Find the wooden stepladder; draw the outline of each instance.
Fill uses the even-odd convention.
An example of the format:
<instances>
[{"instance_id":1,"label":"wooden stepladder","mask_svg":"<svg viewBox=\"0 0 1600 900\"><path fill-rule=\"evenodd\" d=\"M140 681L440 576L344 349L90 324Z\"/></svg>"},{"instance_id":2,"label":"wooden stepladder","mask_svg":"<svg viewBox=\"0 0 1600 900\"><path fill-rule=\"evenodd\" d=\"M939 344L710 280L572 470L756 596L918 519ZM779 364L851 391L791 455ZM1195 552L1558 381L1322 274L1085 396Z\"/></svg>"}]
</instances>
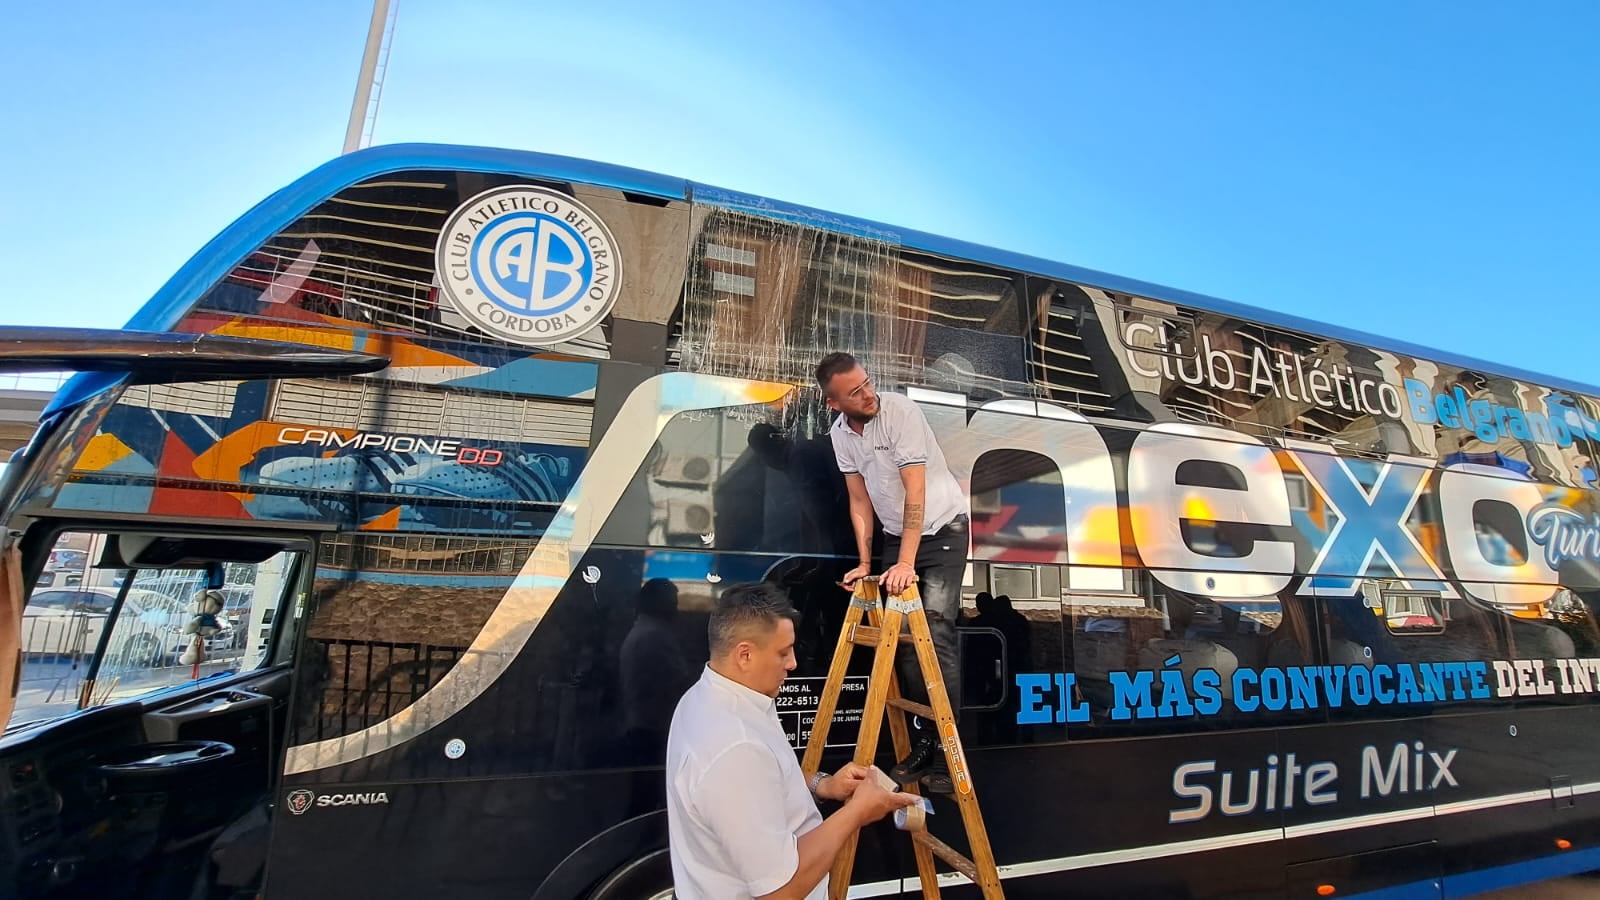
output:
<instances>
[{"instance_id":1,"label":"wooden stepladder","mask_svg":"<svg viewBox=\"0 0 1600 900\"><path fill-rule=\"evenodd\" d=\"M872 670L854 755L856 765L871 766L877 753L881 725L887 716L897 759L903 759L911 750L905 712L935 721L972 853L971 860L925 830L910 832L924 900L937 900L941 895L933 858L937 856L981 888L985 900L1003 900L1002 888L973 783L964 756L917 585L881 603L876 577L867 577L858 582L844 622L802 762L808 780L818 770L848 665L857 646L875 648ZM931 706L903 699L893 663L899 642L913 641ZM849 837L830 873L830 900L845 900L857 849L857 837ZM902 623L909 623L910 636L901 635ZM919 793L916 784L903 788L907 793Z\"/></svg>"}]
</instances>

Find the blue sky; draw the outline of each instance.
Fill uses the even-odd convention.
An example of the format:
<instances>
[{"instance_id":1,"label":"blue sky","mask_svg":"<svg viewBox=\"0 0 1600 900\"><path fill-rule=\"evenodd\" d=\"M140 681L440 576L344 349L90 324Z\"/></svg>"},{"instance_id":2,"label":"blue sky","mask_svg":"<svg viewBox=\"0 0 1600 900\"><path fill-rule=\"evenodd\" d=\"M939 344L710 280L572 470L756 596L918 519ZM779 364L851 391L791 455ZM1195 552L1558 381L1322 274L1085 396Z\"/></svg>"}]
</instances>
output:
<instances>
[{"instance_id":1,"label":"blue sky","mask_svg":"<svg viewBox=\"0 0 1600 900\"><path fill-rule=\"evenodd\" d=\"M1600 67L1593 63L1600 5L1574 0L1521 4L1466 2L1031 4L701 2L678 13L626 0L601 4L402 0L376 140L491 144L601 159L1023 252L1598 384L1600 355L1593 351L1600 266ZM184 0L142 5L61 1L0 8L0 28L14 37L0 63L0 114L10 136L0 144L0 261L9 275L2 319L10 324L120 325L194 250L259 199L339 152L371 6L363 2L293 0L255 5Z\"/></svg>"}]
</instances>

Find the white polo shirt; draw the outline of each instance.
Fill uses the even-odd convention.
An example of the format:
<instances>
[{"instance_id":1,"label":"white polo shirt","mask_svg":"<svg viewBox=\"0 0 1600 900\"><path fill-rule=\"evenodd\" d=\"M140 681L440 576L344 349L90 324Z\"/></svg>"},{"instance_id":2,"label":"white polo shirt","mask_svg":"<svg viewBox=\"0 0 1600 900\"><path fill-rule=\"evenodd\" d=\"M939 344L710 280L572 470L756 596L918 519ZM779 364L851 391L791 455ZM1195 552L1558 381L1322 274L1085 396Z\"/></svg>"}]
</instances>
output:
<instances>
[{"instance_id":1,"label":"white polo shirt","mask_svg":"<svg viewBox=\"0 0 1600 900\"><path fill-rule=\"evenodd\" d=\"M861 434L856 434L843 414L838 415L829 431L839 470L846 474L861 473L875 512L887 534L899 536L903 530L905 492L899 469L921 463L925 468L925 492L923 534L933 534L967 511L967 502L958 482L952 475L926 417L911 399L896 393L880 393L878 414L866 423Z\"/></svg>"},{"instance_id":2,"label":"white polo shirt","mask_svg":"<svg viewBox=\"0 0 1600 900\"><path fill-rule=\"evenodd\" d=\"M797 756L778 720L774 700L713 672L708 665L700 678L681 698L672 717L667 748L666 779L670 850L675 896L681 900L742 900L770 893L785 885L799 868L798 837L824 821L807 787ZM826 900L829 879L826 875L806 900Z\"/></svg>"}]
</instances>

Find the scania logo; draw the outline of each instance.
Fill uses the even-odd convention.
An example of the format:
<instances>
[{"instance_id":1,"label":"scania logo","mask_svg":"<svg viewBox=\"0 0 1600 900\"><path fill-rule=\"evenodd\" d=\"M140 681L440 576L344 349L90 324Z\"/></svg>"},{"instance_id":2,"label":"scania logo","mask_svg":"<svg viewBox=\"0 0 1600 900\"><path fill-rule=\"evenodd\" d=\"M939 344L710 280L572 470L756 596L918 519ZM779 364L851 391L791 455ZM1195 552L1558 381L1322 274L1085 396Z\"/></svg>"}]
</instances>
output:
<instances>
[{"instance_id":1,"label":"scania logo","mask_svg":"<svg viewBox=\"0 0 1600 900\"><path fill-rule=\"evenodd\" d=\"M304 789L297 789L287 794L286 805L290 813L294 815L300 815L306 812L311 806L315 796L312 791Z\"/></svg>"},{"instance_id":2,"label":"scania logo","mask_svg":"<svg viewBox=\"0 0 1600 900\"><path fill-rule=\"evenodd\" d=\"M435 252L442 291L462 315L487 333L521 345L551 345L579 337L597 325L610 310L620 291L621 269L616 244L605 225L591 210L567 195L528 185L495 188L472 197L453 212L441 231Z\"/></svg>"},{"instance_id":3,"label":"scania logo","mask_svg":"<svg viewBox=\"0 0 1600 900\"><path fill-rule=\"evenodd\" d=\"M332 793L318 795L307 789L297 789L287 794L286 805L292 815L301 815L312 807L386 805L390 802L386 792Z\"/></svg>"},{"instance_id":4,"label":"scania logo","mask_svg":"<svg viewBox=\"0 0 1600 900\"><path fill-rule=\"evenodd\" d=\"M319 795L316 799L317 807L388 804L389 800L386 792L371 792L369 793L340 793Z\"/></svg>"}]
</instances>

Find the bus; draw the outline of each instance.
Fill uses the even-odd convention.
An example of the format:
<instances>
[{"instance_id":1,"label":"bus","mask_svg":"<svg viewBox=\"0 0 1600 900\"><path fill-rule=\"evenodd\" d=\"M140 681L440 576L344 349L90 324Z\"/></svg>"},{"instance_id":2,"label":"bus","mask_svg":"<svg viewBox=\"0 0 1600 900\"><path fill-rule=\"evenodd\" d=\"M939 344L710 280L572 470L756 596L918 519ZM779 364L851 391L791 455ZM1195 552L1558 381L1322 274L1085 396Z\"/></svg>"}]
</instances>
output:
<instances>
[{"instance_id":1,"label":"bus","mask_svg":"<svg viewBox=\"0 0 1600 900\"><path fill-rule=\"evenodd\" d=\"M776 708L797 752L805 746L849 597L836 582L855 562L847 499L811 370L827 351L852 351L880 385L920 404L970 502L971 533L961 619L961 739L1008 897L1458 897L1600 869L1600 483L1600 389L1137 281L642 171L531 152L397 144L342 155L266 199L205 245L120 331L5 329L0 367L74 369L0 483L7 576L0 609L21 610L46 567L110 594L81 653L34 654L0 633L0 652L19 654L0 753L0 893L13 897L518 898L596 900L671 896L662 768L670 712L707 657L707 610L730 584L780 584L799 610L797 661ZM886 824L864 831L849 897L918 895L910 841ZM859 655L829 735L828 770L850 757L869 659ZM932 832L965 851L955 806L936 796ZM947 896L977 896L961 874L948 872Z\"/></svg>"}]
</instances>

